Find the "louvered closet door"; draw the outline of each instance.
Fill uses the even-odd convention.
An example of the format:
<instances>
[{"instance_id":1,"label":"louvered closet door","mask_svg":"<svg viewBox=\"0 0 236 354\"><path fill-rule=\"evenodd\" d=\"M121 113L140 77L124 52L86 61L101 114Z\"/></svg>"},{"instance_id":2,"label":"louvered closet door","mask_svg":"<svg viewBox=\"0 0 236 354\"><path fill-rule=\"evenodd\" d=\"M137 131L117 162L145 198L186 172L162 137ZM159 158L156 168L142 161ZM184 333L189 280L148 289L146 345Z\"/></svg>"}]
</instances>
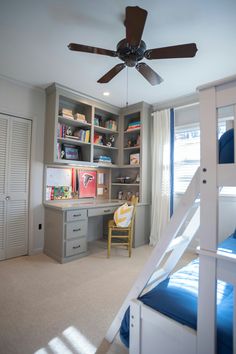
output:
<instances>
[{"instance_id":1,"label":"louvered closet door","mask_svg":"<svg viewBox=\"0 0 236 354\"><path fill-rule=\"evenodd\" d=\"M29 181L30 144L31 136L31 122L27 120L18 118L9 118L9 141L8 150L7 173L8 178L7 180L6 215L6 258L14 257L27 254L28 250L28 203Z\"/></svg>"},{"instance_id":2,"label":"louvered closet door","mask_svg":"<svg viewBox=\"0 0 236 354\"><path fill-rule=\"evenodd\" d=\"M0 260L5 259L6 232L6 209L7 175L6 171L7 169L7 150L9 134L9 122L8 118L0 114Z\"/></svg>"}]
</instances>

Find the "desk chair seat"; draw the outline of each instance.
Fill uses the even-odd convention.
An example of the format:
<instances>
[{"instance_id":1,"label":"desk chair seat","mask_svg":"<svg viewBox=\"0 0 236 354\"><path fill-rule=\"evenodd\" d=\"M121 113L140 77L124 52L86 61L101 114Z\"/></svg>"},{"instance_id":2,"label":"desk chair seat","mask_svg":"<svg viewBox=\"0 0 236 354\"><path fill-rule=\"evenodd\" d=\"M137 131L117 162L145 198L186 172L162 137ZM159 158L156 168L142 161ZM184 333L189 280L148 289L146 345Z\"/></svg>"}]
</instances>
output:
<instances>
[{"instance_id":1,"label":"desk chair seat","mask_svg":"<svg viewBox=\"0 0 236 354\"><path fill-rule=\"evenodd\" d=\"M138 197L133 197L131 203L134 206L131 221L129 226L128 227L124 227L116 226L114 220L109 220L108 225L108 242L107 255L108 259L110 257L111 249L112 246L125 246L128 250L128 254L130 258L131 256L132 245L133 237L133 228L137 202L138 202Z\"/></svg>"}]
</instances>

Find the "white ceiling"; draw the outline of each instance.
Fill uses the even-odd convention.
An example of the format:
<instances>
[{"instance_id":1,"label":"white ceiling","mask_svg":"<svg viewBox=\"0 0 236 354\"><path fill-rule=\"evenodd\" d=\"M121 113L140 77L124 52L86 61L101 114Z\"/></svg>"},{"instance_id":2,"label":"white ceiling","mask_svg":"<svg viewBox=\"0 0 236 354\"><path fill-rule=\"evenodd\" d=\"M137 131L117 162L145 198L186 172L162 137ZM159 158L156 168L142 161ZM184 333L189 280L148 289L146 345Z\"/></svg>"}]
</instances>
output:
<instances>
[{"instance_id":1,"label":"white ceiling","mask_svg":"<svg viewBox=\"0 0 236 354\"><path fill-rule=\"evenodd\" d=\"M152 86L133 68L128 69L129 82L128 87L128 100L129 104L135 103L142 100L151 103L156 103L192 93L198 85L225 77L236 73L236 0L149 0L143 1L105 0L0 0L0 75L5 76L44 88L54 81L107 102L120 106L124 106L126 102L126 69L119 74L108 84L99 84L95 82L121 60L100 55L74 52L68 50L67 45L72 42L116 50L116 45L125 35L125 28L123 24L126 6L139 6L149 11L142 39L146 42L147 49L193 42L197 43L198 51L196 57L191 59L145 60L165 81L159 85ZM105 91L110 91L110 97L105 97L101 94Z\"/></svg>"}]
</instances>

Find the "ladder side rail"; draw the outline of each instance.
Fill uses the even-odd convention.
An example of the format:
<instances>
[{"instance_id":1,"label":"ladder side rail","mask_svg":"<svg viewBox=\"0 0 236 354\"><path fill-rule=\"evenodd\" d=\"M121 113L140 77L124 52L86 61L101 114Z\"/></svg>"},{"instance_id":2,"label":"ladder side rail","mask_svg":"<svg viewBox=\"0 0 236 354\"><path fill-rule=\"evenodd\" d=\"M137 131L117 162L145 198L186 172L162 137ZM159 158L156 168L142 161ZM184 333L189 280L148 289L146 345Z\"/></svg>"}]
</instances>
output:
<instances>
[{"instance_id":1,"label":"ladder side rail","mask_svg":"<svg viewBox=\"0 0 236 354\"><path fill-rule=\"evenodd\" d=\"M216 110L216 93L215 87L210 87L200 92L200 120L201 142L201 172L200 193L201 197L200 204L200 232L199 279L198 312L197 335L197 354L216 354L216 349L216 267L217 263L215 258L210 255L216 253L218 241L218 189L217 182L218 148ZM210 251L208 255L201 254L201 250L206 250Z\"/></svg>"},{"instance_id":2,"label":"ladder side rail","mask_svg":"<svg viewBox=\"0 0 236 354\"><path fill-rule=\"evenodd\" d=\"M174 269L183 254L189 245L192 240L198 232L199 231L200 217L200 206L198 206L197 209L191 219L182 236L185 240L185 242L184 242L178 246L176 248L170 255L165 264L163 268L168 274L169 275Z\"/></svg>"},{"instance_id":3,"label":"ladder side rail","mask_svg":"<svg viewBox=\"0 0 236 354\"><path fill-rule=\"evenodd\" d=\"M106 334L104 339L101 344L97 349L96 354L105 354L109 348L109 343L111 344L115 338L119 330L121 322L123 318L125 312L128 307L131 300L138 297L145 287L147 283L151 277L156 268L162 260L171 242L176 236L179 230L186 218L188 214L189 209L194 203L199 194L199 185L200 169L198 168L194 175L194 176L184 195L182 197L178 207L177 208L170 221L163 232L160 240L157 245L156 245L144 267L128 294L121 307L114 319Z\"/></svg>"},{"instance_id":4,"label":"ladder side rail","mask_svg":"<svg viewBox=\"0 0 236 354\"><path fill-rule=\"evenodd\" d=\"M165 262L162 266L162 268L153 273L152 277L151 277L142 293L142 295L147 292L151 290L153 287L158 285L162 281L168 277L175 267L179 261L181 257L189 245L190 243L197 233L199 229L200 219L200 207L198 206L191 219L183 234L174 240L181 239L181 242L177 243L176 245L169 254ZM169 251L169 248L166 250Z\"/></svg>"}]
</instances>

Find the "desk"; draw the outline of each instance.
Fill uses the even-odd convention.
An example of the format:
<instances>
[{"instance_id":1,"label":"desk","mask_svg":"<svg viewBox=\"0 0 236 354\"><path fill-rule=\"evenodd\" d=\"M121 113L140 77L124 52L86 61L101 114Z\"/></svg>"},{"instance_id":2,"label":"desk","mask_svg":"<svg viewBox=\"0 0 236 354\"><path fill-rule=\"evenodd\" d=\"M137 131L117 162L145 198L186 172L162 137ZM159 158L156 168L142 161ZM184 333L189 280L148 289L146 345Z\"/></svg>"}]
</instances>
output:
<instances>
[{"instance_id":1,"label":"desk","mask_svg":"<svg viewBox=\"0 0 236 354\"><path fill-rule=\"evenodd\" d=\"M61 263L63 263L74 260L87 255L88 253L88 225L90 218L112 214L124 201L110 200L102 201L52 201L44 203L45 211L45 235L44 252L49 256ZM148 242L150 227L150 205L143 203L139 203L137 206L136 216L134 230L134 241L133 246L136 247L144 244ZM93 234L94 232L93 238L96 239L96 228L94 228Z\"/></svg>"}]
</instances>

